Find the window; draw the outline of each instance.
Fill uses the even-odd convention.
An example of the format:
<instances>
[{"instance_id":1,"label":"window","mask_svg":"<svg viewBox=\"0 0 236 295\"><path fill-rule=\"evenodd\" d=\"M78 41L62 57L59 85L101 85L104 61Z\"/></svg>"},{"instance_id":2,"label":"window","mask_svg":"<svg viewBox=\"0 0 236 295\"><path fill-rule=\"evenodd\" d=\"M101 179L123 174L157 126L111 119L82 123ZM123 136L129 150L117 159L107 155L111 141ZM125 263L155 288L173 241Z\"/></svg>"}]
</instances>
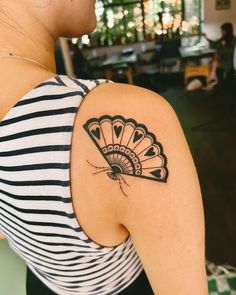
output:
<instances>
[{"instance_id":1,"label":"window","mask_svg":"<svg viewBox=\"0 0 236 295\"><path fill-rule=\"evenodd\" d=\"M96 10L98 22L97 28L93 34L88 38L86 39L87 45L89 42L91 46L99 46L125 44L146 40L151 40L161 38L175 38L184 35L195 35L199 34L200 28L200 0L116 0L97 0L96 6Z\"/></svg>"}]
</instances>

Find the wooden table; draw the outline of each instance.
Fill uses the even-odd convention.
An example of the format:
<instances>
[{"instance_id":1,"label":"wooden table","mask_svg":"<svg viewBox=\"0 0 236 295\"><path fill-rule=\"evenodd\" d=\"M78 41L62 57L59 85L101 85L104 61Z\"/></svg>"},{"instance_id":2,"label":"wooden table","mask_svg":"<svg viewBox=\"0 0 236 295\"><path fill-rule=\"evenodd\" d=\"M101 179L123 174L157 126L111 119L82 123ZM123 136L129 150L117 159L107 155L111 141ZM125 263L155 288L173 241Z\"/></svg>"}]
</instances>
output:
<instances>
[{"instance_id":1,"label":"wooden table","mask_svg":"<svg viewBox=\"0 0 236 295\"><path fill-rule=\"evenodd\" d=\"M137 61L137 54L138 53L134 52L133 53L125 55L121 54L114 54L106 58L105 61L102 62L101 66L104 67L109 67L115 65L124 64L122 63L131 64L135 64Z\"/></svg>"},{"instance_id":2,"label":"wooden table","mask_svg":"<svg viewBox=\"0 0 236 295\"><path fill-rule=\"evenodd\" d=\"M216 50L215 49L207 48L202 48L196 45L197 46L187 47L180 47L179 49L180 55L183 61L186 62L186 60L196 60L198 65L199 65L202 58L207 57L212 57L216 52Z\"/></svg>"},{"instance_id":3,"label":"wooden table","mask_svg":"<svg viewBox=\"0 0 236 295\"><path fill-rule=\"evenodd\" d=\"M106 77L108 79L112 79L113 72L112 69L113 66L118 66L123 64L127 64L128 65L128 69L124 71L128 79L129 84L133 84L133 65L137 63L138 59L136 51L132 53L128 54L114 54L110 56L101 63L101 67L105 69Z\"/></svg>"}]
</instances>

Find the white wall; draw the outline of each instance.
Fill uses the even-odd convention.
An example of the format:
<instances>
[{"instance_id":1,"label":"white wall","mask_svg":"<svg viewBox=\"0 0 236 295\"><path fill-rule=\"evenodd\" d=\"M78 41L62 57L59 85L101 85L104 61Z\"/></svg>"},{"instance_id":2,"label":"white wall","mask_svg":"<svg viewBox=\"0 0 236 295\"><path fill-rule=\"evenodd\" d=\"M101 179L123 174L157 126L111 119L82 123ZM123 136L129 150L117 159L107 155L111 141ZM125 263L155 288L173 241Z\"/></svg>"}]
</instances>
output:
<instances>
[{"instance_id":1,"label":"white wall","mask_svg":"<svg viewBox=\"0 0 236 295\"><path fill-rule=\"evenodd\" d=\"M225 22L231 22L234 24L234 28L235 34L236 36L236 0L231 0L231 7L230 9L220 10L216 10L215 8L215 4L216 0L201 0L205 3L203 4L204 14L205 26L203 29L207 34L209 38L213 38L214 39L220 36L220 26Z\"/></svg>"}]
</instances>

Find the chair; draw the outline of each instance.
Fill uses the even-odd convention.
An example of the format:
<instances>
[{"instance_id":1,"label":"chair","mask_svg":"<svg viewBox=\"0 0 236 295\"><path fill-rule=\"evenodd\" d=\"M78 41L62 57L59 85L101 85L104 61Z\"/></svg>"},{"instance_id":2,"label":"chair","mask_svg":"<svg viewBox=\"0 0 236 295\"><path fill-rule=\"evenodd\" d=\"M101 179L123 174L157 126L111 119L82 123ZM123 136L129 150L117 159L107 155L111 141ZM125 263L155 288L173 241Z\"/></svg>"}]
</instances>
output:
<instances>
[{"instance_id":1,"label":"chair","mask_svg":"<svg viewBox=\"0 0 236 295\"><path fill-rule=\"evenodd\" d=\"M76 75L74 71L73 63L71 53L70 51L69 40L68 38L59 38L59 45L60 45L63 58L64 66L65 66L65 70L67 75L73 78L76 78Z\"/></svg>"},{"instance_id":2,"label":"chair","mask_svg":"<svg viewBox=\"0 0 236 295\"><path fill-rule=\"evenodd\" d=\"M209 64L205 64L207 65L195 66L187 66L185 67L184 76L184 80L185 86L186 88L187 84L191 79L196 78L204 79L204 82L207 82L207 79L209 75Z\"/></svg>"},{"instance_id":3,"label":"chair","mask_svg":"<svg viewBox=\"0 0 236 295\"><path fill-rule=\"evenodd\" d=\"M120 63L122 64L117 64L110 67L106 69L106 78L110 80L119 81L125 78L129 84L134 84L133 82L133 78L132 69L129 65L125 63Z\"/></svg>"},{"instance_id":4,"label":"chair","mask_svg":"<svg viewBox=\"0 0 236 295\"><path fill-rule=\"evenodd\" d=\"M60 44L59 39L58 39L55 46L55 56L56 66L56 70L57 74L59 74L66 75L66 71L65 67L64 60L62 52L62 49Z\"/></svg>"},{"instance_id":5,"label":"chair","mask_svg":"<svg viewBox=\"0 0 236 295\"><path fill-rule=\"evenodd\" d=\"M71 44L72 56L72 60L74 72L75 73L77 78L84 79L86 79L93 78L91 74L92 73L87 70L87 62L81 50L79 49L78 44Z\"/></svg>"},{"instance_id":6,"label":"chair","mask_svg":"<svg viewBox=\"0 0 236 295\"><path fill-rule=\"evenodd\" d=\"M178 64L178 60L180 57L179 48L181 45L181 40L179 39L173 39L169 40L166 40L162 41L161 46L162 44L161 51L161 60L160 65L164 73L165 72L170 73L173 67L177 65Z\"/></svg>"},{"instance_id":7,"label":"chair","mask_svg":"<svg viewBox=\"0 0 236 295\"><path fill-rule=\"evenodd\" d=\"M207 78L209 74L209 66L207 63L206 65L196 66L186 66L184 76L185 83L187 82L189 78L200 76L205 77Z\"/></svg>"},{"instance_id":8,"label":"chair","mask_svg":"<svg viewBox=\"0 0 236 295\"><path fill-rule=\"evenodd\" d=\"M165 76L165 81L164 85L166 89L169 88L170 82L171 73L174 67L178 65L178 61L180 57L179 48L182 42L178 39L171 39L169 40L161 40L156 42L156 46L159 43L161 47L160 48L159 54L160 64L160 69L161 73Z\"/></svg>"},{"instance_id":9,"label":"chair","mask_svg":"<svg viewBox=\"0 0 236 295\"><path fill-rule=\"evenodd\" d=\"M160 72L160 61L159 57L158 50L154 48L155 49L148 50L144 52L139 53L138 56L139 71L142 76L148 79L146 79L148 84L151 90L158 91L164 90L160 87L160 80L158 79L158 75Z\"/></svg>"},{"instance_id":10,"label":"chair","mask_svg":"<svg viewBox=\"0 0 236 295\"><path fill-rule=\"evenodd\" d=\"M105 71L105 70L102 66L102 64L106 58L108 56L105 54L97 56L90 56L86 57L86 69L87 73L89 73L91 79L95 79L106 78Z\"/></svg>"}]
</instances>

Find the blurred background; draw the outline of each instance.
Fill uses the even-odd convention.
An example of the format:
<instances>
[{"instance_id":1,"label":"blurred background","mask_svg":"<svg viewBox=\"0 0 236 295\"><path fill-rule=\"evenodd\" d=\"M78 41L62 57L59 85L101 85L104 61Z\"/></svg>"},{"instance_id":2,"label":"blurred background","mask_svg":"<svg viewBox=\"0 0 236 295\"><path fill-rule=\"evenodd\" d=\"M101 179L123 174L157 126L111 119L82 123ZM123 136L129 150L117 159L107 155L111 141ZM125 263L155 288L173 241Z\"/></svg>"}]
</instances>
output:
<instances>
[{"instance_id":1,"label":"blurred background","mask_svg":"<svg viewBox=\"0 0 236 295\"><path fill-rule=\"evenodd\" d=\"M118 82L132 84L147 88L160 94L172 105L178 116L183 128L195 162L201 186L205 210L206 226L206 258L217 264L228 264L236 267L236 154L236 105L236 57L234 29L236 33L236 0L97 0L96 9L98 21L97 29L90 35L86 35L79 38L68 39L62 38L58 41L56 49L57 70L58 74L63 74L82 79L94 79L105 78ZM5 241L0 241L0 294L9 295L25 295L25 266L10 250ZM236 293L220 293L216 290L214 294L236 294ZM13 284L7 284L10 277Z\"/></svg>"}]
</instances>

